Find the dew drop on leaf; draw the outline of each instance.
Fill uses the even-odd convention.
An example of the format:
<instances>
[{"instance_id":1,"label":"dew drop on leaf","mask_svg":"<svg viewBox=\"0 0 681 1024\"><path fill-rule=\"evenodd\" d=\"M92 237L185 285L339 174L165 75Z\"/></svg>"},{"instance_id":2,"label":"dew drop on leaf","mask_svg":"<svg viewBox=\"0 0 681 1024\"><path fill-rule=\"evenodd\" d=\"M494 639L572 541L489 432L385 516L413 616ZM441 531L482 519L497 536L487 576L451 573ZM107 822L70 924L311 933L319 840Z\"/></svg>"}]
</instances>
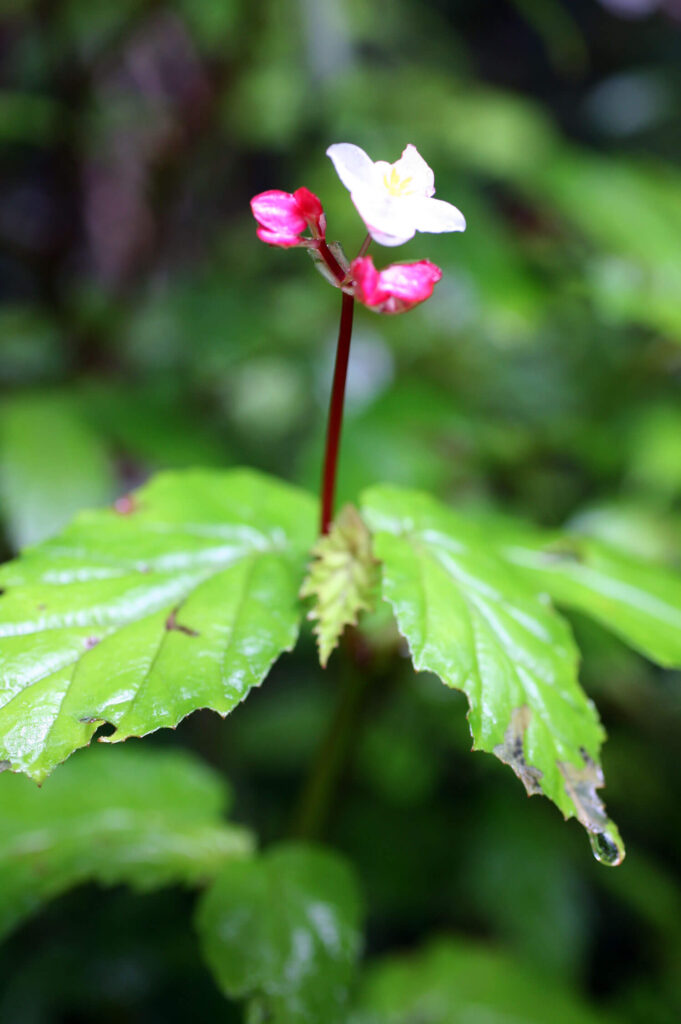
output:
<instances>
[{"instance_id":1,"label":"dew drop on leaf","mask_svg":"<svg viewBox=\"0 0 681 1024\"><path fill-rule=\"evenodd\" d=\"M625 853L623 845L612 835L607 832L589 832L589 836L590 842L594 856L600 863L610 866L616 866L620 864L624 857Z\"/></svg>"}]
</instances>

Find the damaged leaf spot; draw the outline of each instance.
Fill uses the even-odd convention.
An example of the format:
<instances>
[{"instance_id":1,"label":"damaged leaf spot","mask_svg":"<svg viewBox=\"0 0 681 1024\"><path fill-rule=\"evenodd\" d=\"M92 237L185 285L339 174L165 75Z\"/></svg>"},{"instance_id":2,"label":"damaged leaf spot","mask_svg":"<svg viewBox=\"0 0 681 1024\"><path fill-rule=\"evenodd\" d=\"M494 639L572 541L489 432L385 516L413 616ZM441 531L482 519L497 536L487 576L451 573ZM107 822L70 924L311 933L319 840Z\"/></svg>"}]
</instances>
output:
<instances>
[{"instance_id":1,"label":"damaged leaf spot","mask_svg":"<svg viewBox=\"0 0 681 1024\"><path fill-rule=\"evenodd\" d=\"M131 514L137 510L139 506L134 496L128 494L117 499L114 503L114 510L121 515L127 515Z\"/></svg>"},{"instance_id":2,"label":"damaged leaf spot","mask_svg":"<svg viewBox=\"0 0 681 1024\"><path fill-rule=\"evenodd\" d=\"M526 704L514 709L511 716L511 721L504 735L504 742L494 747L494 753L500 760L511 768L524 785L528 795L542 794L541 780L542 772L537 768L527 763L524 750L524 736L530 722L532 711Z\"/></svg>"},{"instance_id":3,"label":"damaged leaf spot","mask_svg":"<svg viewBox=\"0 0 681 1024\"><path fill-rule=\"evenodd\" d=\"M583 551L577 541L566 538L558 541L543 549L542 554L543 560L548 563L583 563L585 559Z\"/></svg>"},{"instance_id":4,"label":"damaged leaf spot","mask_svg":"<svg viewBox=\"0 0 681 1024\"><path fill-rule=\"evenodd\" d=\"M610 866L615 866L621 863L625 855L624 847L616 827L608 817L604 806L596 791L604 785L603 771L583 747L580 751L585 766L581 769L570 763L556 762L565 782L566 789L574 804L578 819L587 831L594 855L600 862Z\"/></svg>"},{"instance_id":5,"label":"damaged leaf spot","mask_svg":"<svg viewBox=\"0 0 681 1024\"><path fill-rule=\"evenodd\" d=\"M9 770L11 767L11 763L7 760L0 760L0 773Z\"/></svg>"},{"instance_id":6,"label":"damaged leaf spot","mask_svg":"<svg viewBox=\"0 0 681 1024\"><path fill-rule=\"evenodd\" d=\"M178 622L177 619L177 614L179 610L179 606L176 606L171 612L166 620L165 627L167 631L177 631L189 636L197 637L201 634L198 631Z\"/></svg>"}]
</instances>

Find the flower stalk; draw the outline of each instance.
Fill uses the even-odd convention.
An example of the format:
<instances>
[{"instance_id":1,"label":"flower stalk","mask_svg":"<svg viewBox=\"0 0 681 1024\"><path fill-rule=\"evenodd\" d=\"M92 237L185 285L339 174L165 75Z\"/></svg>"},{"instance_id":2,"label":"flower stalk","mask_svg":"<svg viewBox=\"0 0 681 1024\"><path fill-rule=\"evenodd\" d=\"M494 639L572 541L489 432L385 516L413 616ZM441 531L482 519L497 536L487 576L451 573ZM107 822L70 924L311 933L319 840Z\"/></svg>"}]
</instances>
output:
<instances>
[{"instance_id":1,"label":"flower stalk","mask_svg":"<svg viewBox=\"0 0 681 1024\"><path fill-rule=\"evenodd\" d=\"M333 520L338 458L342 428L343 411L352 332L354 309L354 296L344 292L342 296L341 314L335 364L328 419L326 443L322 477L321 506L321 516L320 527L322 534L327 534Z\"/></svg>"}]
</instances>

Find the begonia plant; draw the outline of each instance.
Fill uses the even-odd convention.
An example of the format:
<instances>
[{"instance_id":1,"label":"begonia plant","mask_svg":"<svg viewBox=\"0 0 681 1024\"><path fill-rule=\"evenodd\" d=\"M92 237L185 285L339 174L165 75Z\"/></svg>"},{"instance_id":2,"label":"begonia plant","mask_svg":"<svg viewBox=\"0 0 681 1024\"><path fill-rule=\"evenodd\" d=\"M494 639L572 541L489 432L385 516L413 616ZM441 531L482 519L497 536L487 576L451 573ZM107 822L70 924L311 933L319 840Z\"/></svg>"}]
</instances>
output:
<instances>
[{"instance_id":1,"label":"begonia plant","mask_svg":"<svg viewBox=\"0 0 681 1024\"><path fill-rule=\"evenodd\" d=\"M296 644L304 614L313 621L322 667L333 657L347 659L349 683L298 821L298 836L317 836L320 800L329 804L347 743L335 739L352 728L362 675L373 657L410 658L416 671L427 671L466 695L473 748L492 753L515 773L528 795L542 794L585 828L597 860L612 867L622 862L625 847L598 794L604 782L599 756L605 735L596 707L580 685L578 650L569 624L556 607L575 608L660 665L681 667L681 578L672 572L571 531L545 530L501 516L475 515L419 492L377 482L337 512L335 496L355 304L390 318L428 302L444 272L427 258L384 265L378 247L396 248L416 235L465 231L464 215L435 194L434 174L413 144L393 163L373 160L356 145L341 142L326 151L368 232L353 259L329 239L323 203L309 188L262 191L250 201L258 239L277 249L307 249L342 300L319 497L254 470L197 469L162 473L109 508L83 512L58 536L28 549L0 569L0 768L41 781L103 728L98 738L109 744L172 727L200 707L228 715L265 679L273 663ZM252 999L250 1020L331 1022L347 1019L351 969L359 953L360 901L346 867L325 851L285 843L256 858L251 835L216 820L215 799L206 777L179 775L169 762L156 774L144 757L120 761L122 782L139 804L135 821L94 813L111 787L111 769L90 754L93 808L81 809L73 827L94 838L94 848L71 858L51 889L13 860L19 895L5 905L5 928L75 877L160 885L159 879L217 879L202 899L197 920L205 954L224 993ZM32 851L38 841L15 814L16 849ZM144 835L144 844L129 850L127 834ZM103 867L97 850L110 845L112 856ZM58 829L60 804L57 791L51 809Z\"/></svg>"}]
</instances>

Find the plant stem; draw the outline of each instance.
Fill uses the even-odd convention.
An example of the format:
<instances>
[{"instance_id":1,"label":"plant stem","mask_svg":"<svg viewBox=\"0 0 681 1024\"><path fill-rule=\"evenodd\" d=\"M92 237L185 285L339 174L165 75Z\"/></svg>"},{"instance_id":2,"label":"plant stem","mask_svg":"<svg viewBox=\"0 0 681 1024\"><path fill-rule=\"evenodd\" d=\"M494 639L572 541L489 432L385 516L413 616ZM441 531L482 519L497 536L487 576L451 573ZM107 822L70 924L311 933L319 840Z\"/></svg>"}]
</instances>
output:
<instances>
[{"instance_id":1,"label":"plant stem","mask_svg":"<svg viewBox=\"0 0 681 1024\"><path fill-rule=\"evenodd\" d=\"M327 534L333 519L338 457L342 425L345 391L353 322L354 304L354 297L344 292L342 296L342 305L333 382L329 410L326 445L322 479L321 506L321 533Z\"/></svg>"},{"instance_id":2,"label":"plant stem","mask_svg":"<svg viewBox=\"0 0 681 1024\"><path fill-rule=\"evenodd\" d=\"M365 238L358 252L356 259L360 259L363 258L368 250L372 240L372 237L370 233L368 233Z\"/></svg>"},{"instance_id":3,"label":"plant stem","mask_svg":"<svg viewBox=\"0 0 681 1024\"><path fill-rule=\"evenodd\" d=\"M348 276L335 257L324 239L318 239L315 243L311 243L317 250L319 254L335 277L339 285L343 284Z\"/></svg>"},{"instance_id":4,"label":"plant stem","mask_svg":"<svg viewBox=\"0 0 681 1024\"><path fill-rule=\"evenodd\" d=\"M309 840L321 838L325 830L335 791L344 771L352 745L356 738L356 727L367 682L366 673L343 651L341 667L341 688L336 706L327 732L318 748L306 779L294 817L293 832L297 837Z\"/></svg>"}]
</instances>

